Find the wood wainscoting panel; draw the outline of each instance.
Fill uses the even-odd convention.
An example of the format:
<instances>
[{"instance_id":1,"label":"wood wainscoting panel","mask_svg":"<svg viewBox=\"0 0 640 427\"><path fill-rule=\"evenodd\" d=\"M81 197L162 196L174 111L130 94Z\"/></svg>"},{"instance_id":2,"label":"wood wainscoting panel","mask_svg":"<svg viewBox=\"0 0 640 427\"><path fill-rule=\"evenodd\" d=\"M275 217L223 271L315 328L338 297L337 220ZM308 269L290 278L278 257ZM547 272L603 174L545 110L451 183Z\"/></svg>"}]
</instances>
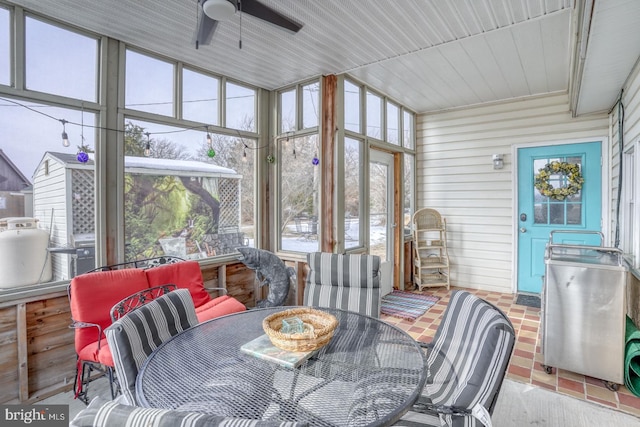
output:
<instances>
[{"instance_id":1,"label":"wood wainscoting panel","mask_svg":"<svg viewBox=\"0 0 640 427\"><path fill-rule=\"evenodd\" d=\"M17 310L16 306L11 306L0 309L0 403L4 402L15 401L19 400L18 358L18 345L16 321L17 315Z\"/></svg>"},{"instance_id":2,"label":"wood wainscoting panel","mask_svg":"<svg viewBox=\"0 0 640 427\"><path fill-rule=\"evenodd\" d=\"M74 330L69 328L71 317L68 298L65 296L56 297L27 303L26 313L28 368L28 380L29 400L41 398L51 390L57 391L72 387L75 373Z\"/></svg>"}]
</instances>

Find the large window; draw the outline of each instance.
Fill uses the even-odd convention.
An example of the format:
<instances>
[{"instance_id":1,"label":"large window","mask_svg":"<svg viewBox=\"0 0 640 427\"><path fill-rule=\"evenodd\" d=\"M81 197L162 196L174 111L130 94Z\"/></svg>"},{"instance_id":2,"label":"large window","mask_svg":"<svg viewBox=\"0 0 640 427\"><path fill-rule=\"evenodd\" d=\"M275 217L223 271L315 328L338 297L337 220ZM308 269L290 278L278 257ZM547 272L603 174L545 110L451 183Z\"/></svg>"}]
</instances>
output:
<instances>
[{"instance_id":1,"label":"large window","mask_svg":"<svg viewBox=\"0 0 640 427\"><path fill-rule=\"evenodd\" d=\"M317 127L319 123L319 90L320 86L318 81L303 85L298 85L293 88L280 91L278 95L279 103L278 107L279 115L279 129L281 134Z\"/></svg>"},{"instance_id":2,"label":"large window","mask_svg":"<svg viewBox=\"0 0 640 427\"><path fill-rule=\"evenodd\" d=\"M360 87L345 79L344 84L344 126L345 130L361 133L361 92Z\"/></svg>"},{"instance_id":3,"label":"large window","mask_svg":"<svg viewBox=\"0 0 640 427\"><path fill-rule=\"evenodd\" d=\"M402 192L403 223L405 227L405 234L410 234L410 226L411 218L415 209L414 203L415 191L415 114L387 98L349 80L344 79L344 125L345 135L345 215L349 214L350 205L347 194L351 194L352 199L354 191L363 191L362 186L358 188L351 185L353 173L348 169L350 167L349 158L354 138L364 138L364 147L370 144L391 144L386 148L390 151L404 153ZM358 246L349 238L352 234L353 226L345 224L345 249ZM363 212L360 212L359 222L363 220ZM363 92L365 96L365 103L361 102ZM366 128L362 129L361 123L366 123ZM361 193L358 198L363 198ZM360 159L361 168L363 163Z\"/></svg>"},{"instance_id":4,"label":"large window","mask_svg":"<svg viewBox=\"0 0 640 427\"><path fill-rule=\"evenodd\" d=\"M364 171L362 167L364 155L364 141L347 137L344 144L344 212L345 217L344 224L344 241L345 249L362 246L362 242L361 229L360 225L363 212L361 211L362 201L362 189L363 175Z\"/></svg>"},{"instance_id":5,"label":"large window","mask_svg":"<svg viewBox=\"0 0 640 427\"><path fill-rule=\"evenodd\" d=\"M257 98L255 89L229 82L226 82L226 127L231 128L255 132L257 124L256 121L256 110Z\"/></svg>"},{"instance_id":6,"label":"large window","mask_svg":"<svg viewBox=\"0 0 640 427\"><path fill-rule=\"evenodd\" d=\"M414 115L404 109L403 114L402 128L403 132L403 146L408 149L415 149L414 132Z\"/></svg>"},{"instance_id":7,"label":"large window","mask_svg":"<svg viewBox=\"0 0 640 427\"><path fill-rule=\"evenodd\" d=\"M319 123L319 88L320 86L318 82L315 82L302 86L301 90L302 96L302 129L317 127Z\"/></svg>"},{"instance_id":8,"label":"large window","mask_svg":"<svg viewBox=\"0 0 640 427\"><path fill-rule=\"evenodd\" d=\"M182 84L176 96L182 100L182 118L189 120L190 125L178 126L173 119L170 125L164 116L180 119L173 107L173 72L179 65L128 50L126 68L126 90L127 108L155 114L154 121L143 120L131 112L125 122L125 260L142 259L164 254L194 259L235 254L240 246L255 246L254 167L257 150L256 119L256 89L226 81L224 88L224 100L219 99L223 78L182 67ZM138 69L148 66L157 70L143 78ZM194 122L203 124L194 127ZM226 128L219 123L226 123Z\"/></svg>"},{"instance_id":9,"label":"large window","mask_svg":"<svg viewBox=\"0 0 640 427\"><path fill-rule=\"evenodd\" d=\"M279 94L280 101L280 133L284 133L296 130L296 114L297 110L296 93L295 89L284 91Z\"/></svg>"},{"instance_id":10,"label":"large window","mask_svg":"<svg viewBox=\"0 0 640 427\"><path fill-rule=\"evenodd\" d=\"M10 14L8 10L0 7L0 85L10 85L10 47L11 41L10 34Z\"/></svg>"},{"instance_id":11,"label":"large window","mask_svg":"<svg viewBox=\"0 0 640 427\"><path fill-rule=\"evenodd\" d=\"M194 259L234 253L238 247L254 245L253 172L255 141L240 138L208 133L202 130L187 129L127 119L125 141L125 222L126 256L128 260L149 258L164 254ZM207 134L212 141L210 146Z\"/></svg>"},{"instance_id":12,"label":"large window","mask_svg":"<svg viewBox=\"0 0 640 427\"><path fill-rule=\"evenodd\" d=\"M280 222L279 226L280 242L279 249L288 251L305 252L317 251L319 247L318 236L319 236L318 221L320 198L319 190L320 182L320 169L318 157L318 134L308 135L310 136L282 138L278 140L279 184L279 214Z\"/></svg>"},{"instance_id":13,"label":"large window","mask_svg":"<svg viewBox=\"0 0 640 427\"><path fill-rule=\"evenodd\" d=\"M17 16L0 7L0 85L12 85L10 91L0 93L0 127L3 133L2 155L9 162L0 162L1 174L12 179L0 181L0 218L14 217L35 218L38 228L47 232L48 237L44 247L33 248L32 253L23 254L31 268L38 273L30 279L34 283L65 280L95 267L95 165L93 155L96 146L99 108L97 103L99 39L54 25L28 15L24 19L24 34L17 34L12 46L10 28L15 27L11 19ZM24 55L25 66L16 66L16 59ZM16 81L24 81L28 92L16 86ZM11 69L24 73L11 79ZM10 267L0 265L0 272ZM78 252L81 245L84 252Z\"/></svg>"},{"instance_id":14,"label":"large window","mask_svg":"<svg viewBox=\"0 0 640 427\"><path fill-rule=\"evenodd\" d=\"M93 151L95 147L95 128L97 115L93 112L83 111L35 102L25 99L2 97L0 101L0 126L7 141L12 142L1 147L4 154L13 164L16 170L8 171L10 175L21 174L27 181L15 181L12 188L6 187L6 192L0 191L0 217L32 217L37 219L39 228L49 232L50 267L46 267L41 279L54 281L67 279L94 267L93 251L95 247L95 204ZM82 235L82 243L90 252L89 256L78 259L74 246L78 245ZM63 146L62 125L57 118L68 121L64 128L69 146ZM87 158L80 156L80 149L87 153ZM32 189L24 185L31 183Z\"/></svg>"},{"instance_id":15,"label":"large window","mask_svg":"<svg viewBox=\"0 0 640 427\"><path fill-rule=\"evenodd\" d=\"M400 144L400 108L395 104L387 101L386 120L386 141L393 144L398 145Z\"/></svg>"},{"instance_id":16,"label":"large window","mask_svg":"<svg viewBox=\"0 0 640 427\"><path fill-rule=\"evenodd\" d=\"M366 94L366 129L367 127L366 136L378 139L383 139L382 130L382 98L373 92L367 91Z\"/></svg>"},{"instance_id":17,"label":"large window","mask_svg":"<svg viewBox=\"0 0 640 427\"><path fill-rule=\"evenodd\" d=\"M27 17L25 21L25 53L26 89L34 90L89 101L97 101L97 72L98 44L97 40L44 22L34 18Z\"/></svg>"},{"instance_id":18,"label":"large window","mask_svg":"<svg viewBox=\"0 0 640 427\"><path fill-rule=\"evenodd\" d=\"M183 84L182 101L182 114L184 119L188 120L216 125L220 124L219 110L220 100L219 93L220 79L215 77L184 68L183 71L182 86Z\"/></svg>"},{"instance_id":19,"label":"large window","mask_svg":"<svg viewBox=\"0 0 640 427\"><path fill-rule=\"evenodd\" d=\"M126 56L125 89L125 108L132 109L169 116L174 116L174 104L173 100L174 86L174 68L173 64L127 49Z\"/></svg>"}]
</instances>

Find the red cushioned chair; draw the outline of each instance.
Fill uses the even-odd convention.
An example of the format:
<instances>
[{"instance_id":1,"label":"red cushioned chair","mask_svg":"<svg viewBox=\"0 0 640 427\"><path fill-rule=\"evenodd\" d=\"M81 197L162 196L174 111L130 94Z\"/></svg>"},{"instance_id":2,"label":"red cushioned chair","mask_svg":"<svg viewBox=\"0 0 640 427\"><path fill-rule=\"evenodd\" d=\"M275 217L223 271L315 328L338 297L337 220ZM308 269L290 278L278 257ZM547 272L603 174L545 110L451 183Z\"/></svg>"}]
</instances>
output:
<instances>
[{"instance_id":1,"label":"red cushioned chair","mask_svg":"<svg viewBox=\"0 0 640 427\"><path fill-rule=\"evenodd\" d=\"M144 269L127 269L83 274L75 277L71 280L68 289L72 321L71 327L75 329L75 348L77 356L76 376L74 382L75 397L88 404L87 389L92 377L92 371L98 371L107 374L109 378L112 398L118 393L117 386L114 381L113 371L114 363L104 333L104 329L112 324L110 312L113 306L130 295L148 288Z\"/></svg>"},{"instance_id":2,"label":"red cushioned chair","mask_svg":"<svg viewBox=\"0 0 640 427\"><path fill-rule=\"evenodd\" d=\"M190 291L194 304L199 322L201 322L221 316L246 310L246 306L236 299L226 294L215 298L211 297L207 290L216 290L226 293L225 288L205 288L200 267L197 261L186 261L157 267L144 270L150 287L158 286L169 283L174 284L179 288L185 288Z\"/></svg>"}]
</instances>

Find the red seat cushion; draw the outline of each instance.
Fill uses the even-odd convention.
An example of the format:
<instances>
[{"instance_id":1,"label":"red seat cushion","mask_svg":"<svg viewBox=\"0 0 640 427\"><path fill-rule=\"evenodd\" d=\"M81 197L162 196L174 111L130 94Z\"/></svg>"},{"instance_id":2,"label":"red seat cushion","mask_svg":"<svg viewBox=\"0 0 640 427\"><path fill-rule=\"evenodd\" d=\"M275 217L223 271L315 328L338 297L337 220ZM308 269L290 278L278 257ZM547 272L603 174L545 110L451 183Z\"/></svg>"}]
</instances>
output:
<instances>
[{"instance_id":1,"label":"red seat cushion","mask_svg":"<svg viewBox=\"0 0 640 427\"><path fill-rule=\"evenodd\" d=\"M246 307L236 299L227 295L215 298L208 303L196 308L196 314L199 322L201 322L222 316L238 312L245 311Z\"/></svg>"},{"instance_id":2,"label":"red seat cushion","mask_svg":"<svg viewBox=\"0 0 640 427\"><path fill-rule=\"evenodd\" d=\"M185 261L176 263L165 265L148 269L144 271L147 277L148 287L153 287L168 284L174 284L179 288L185 288L189 290L196 308L197 308L211 301L211 297L204 287L204 284L199 264L195 261Z\"/></svg>"},{"instance_id":3,"label":"red seat cushion","mask_svg":"<svg viewBox=\"0 0 640 427\"><path fill-rule=\"evenodd\" d=\"M94 342L86 346L78 352L79 359L82 360L92 361L101 363L107 366L114 367L113 357L112 356L111 351L108 345L106 338L105 338L100 341L100 347L98 350L98 342Z\"/></svg>"},{"instance_id":4,"label":"red seat cushion","mask_svg":"<svg viewBox=\"0 0 640 427\"><path fill-rule=\"evenodd\" d=\"M74 321L99 324L103 331L111 324L110 309L117 303L134 293L148 288L146 277L143 270L137 269L123 269L117 270L83 274L72 278L70 285L70 301L71 315ZM77 354L91 343L95 343L105 335L98 337L98 328L90 327L88 328L75 329L75 346Z\"/></svg>"}]
</instances>

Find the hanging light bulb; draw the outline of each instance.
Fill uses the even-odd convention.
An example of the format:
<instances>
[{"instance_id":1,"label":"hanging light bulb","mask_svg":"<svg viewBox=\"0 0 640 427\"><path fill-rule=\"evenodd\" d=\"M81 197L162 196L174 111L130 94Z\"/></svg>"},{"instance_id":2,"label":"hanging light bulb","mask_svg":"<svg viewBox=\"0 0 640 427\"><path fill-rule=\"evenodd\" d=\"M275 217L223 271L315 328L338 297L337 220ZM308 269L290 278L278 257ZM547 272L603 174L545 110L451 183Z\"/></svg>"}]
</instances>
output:
<instances>
[{"instance_id":1,"label":"hanging light bulb","mask_svg":"<svg viewBox=\"0 0 640 427\"><path fill-rule=\"evenodd\" d=\"M64 147L68 147L70 146L70 142L68 138L68 133L67 135L65 126L67 122L68 123L65 119L60 119L61 124L62 122L63 127L63 131L61 135L62 137L62 143Z\"/></svg>"},{"instance_id":2,"label":"hanging light bulb","mask_svg":"<svg viewBox=\"0 0 640 427\"><path fill-rule=\"evenodd\" d=\"M209 132L209 129L207 125L207 129L206 140L209 148L212 148L212 138Z\"/></svg>"},{"instance_id":3,"label":"hanging light bulb","mask_svg":"<svg viewBox=\"0 0 640 427\"><path fill-rule=\"evenodd\" d=\"M147 140L146 145L144 151L144 155L148 158L151 154L150 137L150 133L148 132L147 132L144 134L147 136Z\"/></svg>"}]
</instances>

